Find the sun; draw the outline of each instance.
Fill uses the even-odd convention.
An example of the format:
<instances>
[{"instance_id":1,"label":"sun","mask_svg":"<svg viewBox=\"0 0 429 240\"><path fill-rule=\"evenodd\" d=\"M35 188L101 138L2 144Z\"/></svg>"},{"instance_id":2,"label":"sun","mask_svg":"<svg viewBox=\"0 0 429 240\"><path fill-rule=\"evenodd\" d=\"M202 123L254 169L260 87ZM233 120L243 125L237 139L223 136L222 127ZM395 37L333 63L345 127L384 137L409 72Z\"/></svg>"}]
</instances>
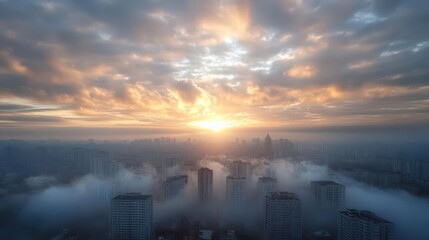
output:
<instances>
[{"instance_id":1,"label":"sun","mask_svg":"<svg viewBox=\"0 0 429 240\"><path fill-rule=\"evenodd\" d=\"M192 122L191 125L195 127L211 130L215 132L219 132L225 129L233 127L233 126L232 122L220 120L210 120L208 121L202 121Z\"/></svg>"}]
</instances>

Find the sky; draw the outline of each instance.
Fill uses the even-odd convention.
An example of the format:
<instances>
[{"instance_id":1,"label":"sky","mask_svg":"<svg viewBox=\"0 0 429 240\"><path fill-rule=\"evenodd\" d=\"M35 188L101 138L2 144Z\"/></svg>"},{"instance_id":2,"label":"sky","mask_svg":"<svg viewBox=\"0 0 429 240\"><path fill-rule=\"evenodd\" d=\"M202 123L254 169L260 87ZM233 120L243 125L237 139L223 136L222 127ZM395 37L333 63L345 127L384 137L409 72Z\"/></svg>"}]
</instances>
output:
<instances>
[{"instance_id":1,"label":"sky","mask_svg":"<svg viewBox=\"0 0 429 240\"><path fill-rule=\"evenodd\" d=\"M135 133L148 134L188 133L208 129L215 131L227 129L231 131L348 132L394 132L398 130L417 134L429 130L429 2L420 0L230 0L178 0L172 1L150 0L98 0L90 1L0 0L0 133L0 138L28 138L127 135Z\"/></svg>"}]
</instances>

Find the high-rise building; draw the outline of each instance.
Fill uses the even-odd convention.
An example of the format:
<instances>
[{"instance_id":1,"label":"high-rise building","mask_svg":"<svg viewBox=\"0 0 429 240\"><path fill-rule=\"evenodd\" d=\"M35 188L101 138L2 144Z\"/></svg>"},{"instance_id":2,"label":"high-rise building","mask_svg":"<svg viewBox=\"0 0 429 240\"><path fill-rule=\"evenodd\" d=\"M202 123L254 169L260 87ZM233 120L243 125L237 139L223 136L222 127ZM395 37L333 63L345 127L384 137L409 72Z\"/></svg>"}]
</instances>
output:
<instances>
[{"instance_id":1,"label":"high-rise building","mask_svg":"<svg viewBox=\"0 0 429 240\"><path fill-rule=\"evenodd\" d=\"M269 134L267 134L266 138L265 136L264 153L264 157L268 159L273 159L274 155L273 157L273 151L272 140Z\"/></svg>"},{"instance_id":2,"label":"high-rise building","mask_svg":"<svg viewBox=\"0 0 429 240\"><path fill-rule=\"evenodd\" d=\"M188 181L188 176L184 175L177 175L179 176L175 176L167 178L167 179L164 186L165 188L165 199L169 200L175 197L185 189L187 185Z\"/></svg>"},{"instance_id":3,"label":"high-rise building","mask_svg":"<svg viewBox=\"0 0 429 240\"><path fill-rule=\"evenodd\" d=\"M270 194L266 197L265 208L265 221L264 228L265 240L302 240L302 225L301 206L301 202L297 195L293 193L283 192L275 192Z\"/></svg>"},{"instance_id":4,"label":"high-rise building","mask_svg":"<svg viewBox=\"0 0 429 240\"><path fill-rule=\"evenodd\" d=\"M228 202L232 204L242 205L245 202L246 198L246 178L242 177L238 177L228 176L226 180L226 197Z\"/></svg>"},{"instance_id":5,"label":"high-rise building","mask_svg":"<svg viewBox=\"0 0 429 240\"><path fill-rule=\"evenodd\" d=\"M117 173L118 171L118 166L116 162L111 159L109 153L105 151L88 151L90 156L89 162L89 166L90 174L91 174L99 178L106 179L113 179Z\"/></svg>"},{"instance_id":6,"label":"high-rise building","mask_svg":"<svg viewBox=\"0 0 429 240\"><path fill-rule=\"evenodd\" d=\"M345 186L332 181L311 181L311 191L317 208L322 209L332 209L336 210L344 208L345 203Z\"/></svg>"},{"instance_id":7,"label":"high-rise building","mask_svg":"<svg viewBox=\"0 0 429 240\"><path fill-rule=\"evenodd\" d=\"M90 159L88 150L81 148L76 148L74 149L73 150L73 159L72 168L76 175L84 175L89 173L90 171L90 166L89 159Z\"/></svg>"},{"instance_id":8,"label":"high-rise building","mask_svg":"<svg viewBox=\"0 0 429 240\"><path fill-rule=\"evenodd\" d=\"M267 177L263 176L265 177L260 177L258 183L258 194L259 196L263 196L264 198L271 193L277 191L277 179L271 177Z\"/></svg>"},{"instance_id":9,"label":"high-rise building","mask_svg":"<svg viewBox=\"0 0 429 240\"><path fill-rule=\"evenodd\" d=\"M277 190L277 179L269 177L267 177L263 176L265 177L260 177L258 183L258 200L260 212L263 214L264 213L265 201L265 197L269 195L270 193L278 191Z\"/></svg>"},{"instance_id":10,"label":"high-rise building","mask_svg":"<svg viewBox=\"0 0 429 240\"><path fill-rule=\"evenodd\" d=\"M233 161L230 165L230 172L231 176L236 177L249 178L251 173L250 164L246 162L240 161Z\"/></svg>"},{"instance_id":11,"label":"high-rise building","mask_svg":"<svg viewBox=\"0 0 429 240\"><path fill-rule=\"evenodd\" d=\"M138 193L128 193L130 194L119 195L113 198L111 204L111 236L113 240L149 240L153 238L153 200L151 195L142 195Z\"/></svg>"},{"instance_id":12,"label":"high-rise building","mask_svg":"<svg viewBox=\"0 0 429 240\"><path fill-rule=\"evenodd\" d=\"M161 174L161 180L164 181L169 177L179 175L177 174L181 174L181 170L182 168L181 163L177 158L173 157L169 157L165 159L162 159L161 162L161 170L160 168Z\"/></svg>"},{"instance_id":13,"label":"high-rise building","mask_svg":"<svg viewBox=\"0 0 429 240\"><path fill-rule=\"evenodd\" d=\"M393 239L393 232L394 224L382 218L377 216L373 213L369 211L361 211L353 209L348 209L345 211L339 211L337 218L337 240L388 240Z\"/></svg>"},{"instance_id":14,"label":"high-rise building","mask_svg":"<svg viewBox=\"0 0 429 240\"><path fill-rule=\"evenodd\" d=\"M111 159L109 153L106 151L78 148L74 148L73 151L73 164L74 170L76 174L81 175L90 174L96 177L104 179L104 178L111 179L117 174L118 170L118 166L116 162Z\"/></svg>"},{"instance_id":15,"label":"high-rise building","mask_svg":"<svg viewBox=\"0 0 429 240\"><path fill-rule=\"evenodd\" d=\"M213 191L213 172L211 169L207 168L200 168L198 171L198 192L199 200L202 202L207 202L211 200L212 199Z\"/></svg>"}]
</instances>

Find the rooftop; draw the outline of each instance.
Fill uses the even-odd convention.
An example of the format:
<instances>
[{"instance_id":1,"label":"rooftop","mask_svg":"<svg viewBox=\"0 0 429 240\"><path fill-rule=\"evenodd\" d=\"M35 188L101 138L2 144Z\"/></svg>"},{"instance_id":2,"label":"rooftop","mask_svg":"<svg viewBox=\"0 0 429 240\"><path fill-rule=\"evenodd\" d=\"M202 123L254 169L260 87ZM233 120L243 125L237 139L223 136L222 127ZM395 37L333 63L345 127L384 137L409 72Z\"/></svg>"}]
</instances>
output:
<instances>
[{"instance_id":1,"label":"rooftop","mask_svg":"<svg viewBox=\"0 0 429 240\"><path fill-rule=\"evenodd\" d=\"M265 177L261 177L260 176L259 181L266 182L273 181L277 182L277 179L275 178L269 177L263 176Z\"/></svg>"},{"instance_id":2,"label":"rooftop","mask_svg":"<svg viewBox=\"0 0 429 240\"><path fill-rule=\"evenodd\" d=\"M147 199L152 198L152 195L145 195L138 193L126 193L128 194L123 194L115 196L113 199L116 200L138 200L142 199L143 200Z\"/></svg>"},{"instance_id":3,"label":"rooftop","mask_svg":"<svg viewBox=\"0 0 429 240\"><path fill-rule=\"evenodd\" d=\"M228 179L238 180L239 179L247 179L245 177L237 176L228 175L227 178Z\"/></svg>"},{"instance_id":4,"label":"rooftop","mask_svg":"<svg viewBox=\"0 0 429 240\"><path fill-rule=\"evenodd\" d=\"M333 181L327 180L321 180L319 181L312 181L311 184L322 185L320 186L333 185L343 185L338 183L337 183Z\"/></svg>"},{"instance_id":5,"label":"rooftop","mask_svg":"<svg viewBox=\"0 0 429 240\"><path fill-rule=\"evenodd\" d=\"M348 209L344 211L340 211L339 213L346 216L372 222L375 223L392 223L380 217L369 211L364 210Z\"/></svg>"},{"instance_id":6,"label":"rooftop","mask_svg":"<svg viewBox=\"0 0 429 240\"><path fill-rule=\"evenodd\" d=\"M299 198L297 194L288 192L274 192L267 196L267 198L268 198L276 200L299 200Z\"/></svg>"},{"instance_id":7,"label":"rooftop","mask_svg":"<svg viewBox=\"0 0 429 240\"><path fill-rule=\"evenodd\" d=\"M173 181L178 179L185 178L187 179L189 177L186 175L178 175L176 176L168 177L167 179L167 183L169 181Z\"/></svg>"},{"instance_id":8,"label":"rooftop","mask_svg":"<svg viewBox=\"0 0 429 240\"><path fill-rule=\"evenodd\" d=\"M208 171L212 172L212 170L206 167L203 167L198 170L199 171Z\"/></svg>"}]
</instances>

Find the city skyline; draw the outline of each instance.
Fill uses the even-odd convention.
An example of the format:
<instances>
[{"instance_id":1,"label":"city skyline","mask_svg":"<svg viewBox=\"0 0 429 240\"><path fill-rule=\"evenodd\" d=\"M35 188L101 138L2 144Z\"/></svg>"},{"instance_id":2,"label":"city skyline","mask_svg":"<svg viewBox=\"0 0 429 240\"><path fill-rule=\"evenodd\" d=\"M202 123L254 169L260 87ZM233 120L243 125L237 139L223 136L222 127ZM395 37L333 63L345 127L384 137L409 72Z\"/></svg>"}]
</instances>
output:
<instances>
[{"instance_id":1,"label":"city skyline","mask_svg":"<svg viewBox=\"0 0 429 240\"><path fill-rule=\"evenodd\" d=\"M424 138L429 130L428 104L429 34L427 28L429 4L420 0L402 1L397 0L309 1L299 0L262 2L246 0L222 1L112 1L73 2L35 1L0 1L0 130L2 139L25 138L65 138L69 139L100 138L133 138L143 135L175 135L235 133L288 132L296 134L323 133L357 134L374 132L389 139L389 133L404 134L407 139Z\"/></svg>"},{"instance_id":2,"label":"city skyline","mask_svg":"<svg viewBox=\"0 0 429 240\"><path fill-rule=\"evenodd\" d=\"M205 144L201 141L177 141L171 138L162 138L131 141L28 141L0 140L0 206L7 206L0 209L0 238L15 239L121 239L125 238L142 239L152 236L156 239L266 239L285 239L285 235L293 239L313 240L321 237L329 239L427 239L427 216L429 189L429 163L425 152L417 151L421 148L413 144L393 145L384 143L368 144L292 142L286 139L272 139L270 154L266 154L266 145L262 138L249 141L229 141L214 152L210 144Z\"/></svg>"},{"instance_id":3,"label":"city skyline","mask_svg":"<svg viewBox=\"0 0 429 240\"><path fill-rule=\"evenodd\" d=\"M421 0L66 0L0 0L0 239L23 240L359 240L429 240L429 101L429 1Z\"/></svg>"}]
</instances>

